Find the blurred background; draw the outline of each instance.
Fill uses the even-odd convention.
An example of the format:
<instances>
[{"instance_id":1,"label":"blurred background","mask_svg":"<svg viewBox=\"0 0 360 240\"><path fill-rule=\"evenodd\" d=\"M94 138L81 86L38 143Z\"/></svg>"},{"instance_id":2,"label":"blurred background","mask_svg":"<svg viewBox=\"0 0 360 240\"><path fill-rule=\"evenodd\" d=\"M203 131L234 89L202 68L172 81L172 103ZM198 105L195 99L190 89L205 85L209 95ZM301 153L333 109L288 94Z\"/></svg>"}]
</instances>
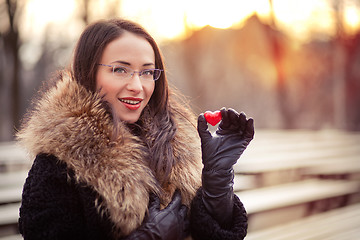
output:
<instances>
[{"instance_id":1,"label":"blurred background","mask_svg":"<svg viewBox=\"0 0 360 240\"><path fill-rule=\"evenodd\" d=\"M98 19L124 17L140 23L154 36L164 55L168 77L171 85L185 95L196 113L228 107L244 112L255 119L257 132L253 142L237 166L235 182L238 195L242 197L249 213L249 239L271 239L263 236L275 235L274 239L280 239L293 230L276 229L286 223L304 221L310 226L325 224L322 220L331 218L328 213L339 217L339 212L332 211L341 209L341 214L359 212L360 147L360 0L254 0L250 1L228 0L189 0L177 1L155 0L150 1L128 0L0 0L0 183L0 223L0 236L19 237L14 227L21 194L21 187L31 162L26 157L26 153L14 144L14 135L34 95L42 84L57 70L70 66L74 47L79 36L86 25ZM346 236L355 236L359 233L360 225L350 225L360 219L345 215L348 230L331 228L337 233L351 232ZM331 239L323 235L313 237L307 239ZM356 208L345 211L348 206ZM302 239L292 236L288 239ZM279 196L272 200L271 196Z\"/></svg>"}]
</instances>

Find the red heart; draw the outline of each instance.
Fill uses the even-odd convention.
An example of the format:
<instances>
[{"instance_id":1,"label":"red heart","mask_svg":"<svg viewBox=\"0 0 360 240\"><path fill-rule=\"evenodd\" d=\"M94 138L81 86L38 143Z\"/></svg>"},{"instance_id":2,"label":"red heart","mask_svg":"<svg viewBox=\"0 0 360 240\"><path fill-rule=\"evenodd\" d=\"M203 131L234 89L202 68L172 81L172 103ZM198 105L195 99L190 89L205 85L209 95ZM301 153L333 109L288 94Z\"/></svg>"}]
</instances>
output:
<instances>
[{"instance_id":1,"label":"red heart","mask_svg":"<svg viewBox=\"0 0 360 240\"><path fill-rule=\"evenodd\" d=\"M204 114L204 116L207 122L213 126L214 126L221 121L222 118L221 113L220 111L210 112L212 111L206 111Z\"/></svg>"}]
</instances>

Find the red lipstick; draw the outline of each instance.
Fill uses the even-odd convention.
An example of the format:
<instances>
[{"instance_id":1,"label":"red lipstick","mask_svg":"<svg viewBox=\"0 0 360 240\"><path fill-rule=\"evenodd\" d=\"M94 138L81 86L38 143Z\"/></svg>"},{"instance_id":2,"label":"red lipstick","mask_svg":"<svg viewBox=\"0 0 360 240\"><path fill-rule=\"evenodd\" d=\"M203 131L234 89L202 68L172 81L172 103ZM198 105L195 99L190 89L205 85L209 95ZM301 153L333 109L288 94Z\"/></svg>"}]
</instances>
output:
<instances>
[{"instance_id":1,"label":"red lipstick","mask_svg":"<svg viewBox=\"0 0 360 240\"><path fill-rule=\"evenodd\" d=\"M127 97L125 98L119 98L119 100L124 106L130 110L136 110L140 108L141 104L141 102L144 100L140 98Z\"/></svg>"}]
</instances>

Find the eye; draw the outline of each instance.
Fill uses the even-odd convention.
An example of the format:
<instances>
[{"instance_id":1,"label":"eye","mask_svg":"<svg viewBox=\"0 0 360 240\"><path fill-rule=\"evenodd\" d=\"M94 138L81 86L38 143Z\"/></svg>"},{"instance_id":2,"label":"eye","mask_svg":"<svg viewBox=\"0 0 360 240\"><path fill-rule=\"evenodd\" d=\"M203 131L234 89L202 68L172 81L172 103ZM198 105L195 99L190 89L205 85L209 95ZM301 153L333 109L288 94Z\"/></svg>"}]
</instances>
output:
<instances>
[{"instance_id":1,"label":"eye","mask_svg":"<svg viewBox=\"0 0 360 240\"><path fill-rule=\"evenodd\" d=\"M115 72L113 73L119 74L123 74L128 72L126 68L121 66L115 66L113 70Z\"/></svg>"},{"instance_id":2,"label":"eye","mask_svg":"<svg viewBox=\"0 0 360 240\"><path fill-rule=\"evenodd\" d=\"M154 74L154 70L150 69L146 69L148 70L143 70L141 74L142 75L153 76Z\"/></svg>"}]
</instances>

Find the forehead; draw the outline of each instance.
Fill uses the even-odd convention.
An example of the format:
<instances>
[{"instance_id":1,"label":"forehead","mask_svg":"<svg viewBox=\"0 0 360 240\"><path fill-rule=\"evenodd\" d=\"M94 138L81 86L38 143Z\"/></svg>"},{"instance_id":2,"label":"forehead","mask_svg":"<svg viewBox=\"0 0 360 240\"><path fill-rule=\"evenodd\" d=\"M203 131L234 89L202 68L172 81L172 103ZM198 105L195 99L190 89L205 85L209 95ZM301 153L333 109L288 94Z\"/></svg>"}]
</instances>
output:
<instances>
[{"instance_id":1,"label":"forehead","mask_svg":"<svg viewBox=\"0 0 360 240\"><path fill-rule=\"evenodd\" d=\"M108 44L105 48L102 55L101 61L106 64L113 63L117 61L121 61L130 63L131 65L146 64L150 63L155 64L155 56L154 51L150 43L144 38L138 35L125 31L121 36L115 39Z\"/></svg>"}]
</instances>

